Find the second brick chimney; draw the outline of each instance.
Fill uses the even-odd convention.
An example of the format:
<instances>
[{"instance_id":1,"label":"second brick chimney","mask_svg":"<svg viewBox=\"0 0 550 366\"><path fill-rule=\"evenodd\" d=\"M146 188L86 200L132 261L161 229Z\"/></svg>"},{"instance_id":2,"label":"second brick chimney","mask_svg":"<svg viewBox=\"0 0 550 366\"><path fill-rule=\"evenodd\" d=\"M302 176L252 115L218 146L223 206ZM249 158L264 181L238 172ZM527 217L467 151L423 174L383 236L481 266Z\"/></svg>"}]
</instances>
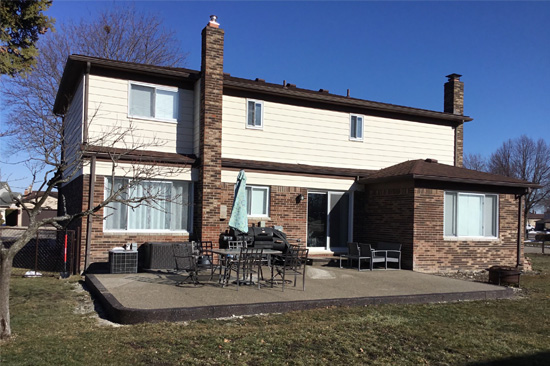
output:
<instances>
[{"instance_id":1,"label":"second brick chimney","mask_svg":"<svg viewBox=\"0 0 550 366\"><path fill-rule=\"evenodd\" d=\"M464 83L459 80L462 75L452 73L454 74L447 75L448 80L444 86L444 112L449 113L460 115L464 115Z\"/></svg>"},{"instance_id":2,"label":"second brick chimney","mask_svg":"<svg viewBox=\"0 0 550 366\"><path fill-rule=\"evenodd\" d=\"M444 112L459 115L464 115L464 83L459 79L462 75L454 73L446 76L448 80L444 85ZM463 167L463 123L459 123L455 129L455 166Z\"/></svg>"}]
</instances>

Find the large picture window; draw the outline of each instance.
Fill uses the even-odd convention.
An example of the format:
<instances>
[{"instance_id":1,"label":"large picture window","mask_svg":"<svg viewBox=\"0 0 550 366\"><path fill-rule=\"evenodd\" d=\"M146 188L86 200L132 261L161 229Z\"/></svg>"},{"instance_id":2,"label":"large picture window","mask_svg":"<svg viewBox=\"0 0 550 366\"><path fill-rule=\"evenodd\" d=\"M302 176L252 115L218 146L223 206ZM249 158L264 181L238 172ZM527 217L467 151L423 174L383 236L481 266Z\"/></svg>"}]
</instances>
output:
<instances>
[{"instance_id":1,"label":"large picture window","mask_svg":"<svg viewBox=\"0 0 550 366\"><path fill-rule=\"evenodd\" d=\"M176 121L178 117L178 89L176 88L147 85L142 84L130 83L129 100L129 116L134 117L149 118L170 121Z\"/></svg>"},{"instance_id":2,"label":"large picture window","mask_svg":"<svg viewBox=\"0 0 550 366\"><path fill-rule=\"evenodd\" d=\"M143 181L138 185L131 187L119 197L123 199L146 197L158 197L158 200L146 200L136 207L131 207L121 202L112 202L104 210L104 230L109 231L189 231L191 214L191 207L192 183L183 181ZM111 193L111 187L115 191L128 184L128 178L115 178L113 183L111 178L105 178L105 195L106 199Z\"/></svg>"},{"instance_id":3,"label":"large picture window","mask_svg":"<svg viewBox=\"0 0 550 366\"><path fill-rule=\"evenodd\" d=\"M445 192L444 211L444 235L448 237L497 237L498 233L498 195L492 194L485 194L454 192Z\"/></svg>"},{"instance_id":4,"label":"large picture window","mask_svg":"<svg viewBox=\"0 0 550 366\"><path fill-rule=\"evenodd\" d=\"M269 200L269 187L253 186L246 186L247 196L247 201L248 205L247 212L248 216L259 217L268 216Z\"/></svg>"}]
</instances>

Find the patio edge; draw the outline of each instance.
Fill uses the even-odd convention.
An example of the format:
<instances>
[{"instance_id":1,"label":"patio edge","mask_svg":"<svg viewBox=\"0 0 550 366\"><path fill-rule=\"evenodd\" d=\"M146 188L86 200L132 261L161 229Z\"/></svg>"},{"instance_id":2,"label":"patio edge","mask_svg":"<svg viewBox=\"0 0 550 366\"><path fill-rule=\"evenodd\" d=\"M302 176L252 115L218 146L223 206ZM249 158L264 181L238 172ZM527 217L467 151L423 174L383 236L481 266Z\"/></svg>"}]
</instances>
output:
<instances>
[{"instance_id":1,"label":"patio edge","mask_svg":"<svg viewBox=\"0 0 550 366\"><path fill-rule=\"evenodd\" d=\"M170 322L194 320L271 313L280 313L334 306L341 306L345 307L390 304L412 304L504 299L512 298L515 292L510 288L496 290L467 292L445 293L437 293L414 295L384 296L312 300L280 302L223 305L156 309L142 309L125 307L104 287L95 275L89 273L85 278L85 283L91 292L101 304L111 321L121 324L136 324L140 323L170 321Z\"/></svg>"}]
</instances>

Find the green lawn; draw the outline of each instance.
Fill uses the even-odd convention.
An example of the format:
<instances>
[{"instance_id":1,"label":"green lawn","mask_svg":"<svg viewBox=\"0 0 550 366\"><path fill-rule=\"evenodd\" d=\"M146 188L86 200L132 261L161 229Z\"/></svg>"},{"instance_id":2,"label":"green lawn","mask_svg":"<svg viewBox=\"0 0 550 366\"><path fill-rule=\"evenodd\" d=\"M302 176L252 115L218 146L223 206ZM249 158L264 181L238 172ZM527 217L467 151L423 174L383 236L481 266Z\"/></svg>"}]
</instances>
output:
<instances>
[{"instance_id":1,"label":"green lawn","mask_svg":"<svg viewBox=\"0 0 550 366\"><path fill-rule=\"evenodd\" d=\"M85 294L72 291L75 281L50 278L25 279L13 276L12 297L12 329L16 337L0 346L0 365L222 365L322 365L370 364L377 365L548 365L550 361L550 256L530 255L537 274L522 276L523 297L513 300L487 301L425 305L391 305L354 308L330 308L232 320L208 320L185 323L166 323L113 327L100 325L90 314L83 315L75 311Z\"/></svg>"}]
</instances>

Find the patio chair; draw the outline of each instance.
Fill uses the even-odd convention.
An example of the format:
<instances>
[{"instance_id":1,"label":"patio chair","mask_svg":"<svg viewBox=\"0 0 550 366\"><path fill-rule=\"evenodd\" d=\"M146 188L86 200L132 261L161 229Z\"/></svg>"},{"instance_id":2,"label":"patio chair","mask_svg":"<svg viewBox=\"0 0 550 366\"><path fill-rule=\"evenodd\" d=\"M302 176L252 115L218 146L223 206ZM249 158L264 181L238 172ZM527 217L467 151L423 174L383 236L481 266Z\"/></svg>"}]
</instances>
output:
<instances>
[{"instance_id":1,"label":"patio chair","mask_svg":"<svg viewBox=\"0 0 550 366\"><path fill-rule=\"evenodd\" d=\"M191 243L173 243L172 246L174 256L176 273L180 274L180 273L184 272L187 276L183 281L179 281L176 285L177 286L181 285L185 283L189 280L195 285L199 284L198 275L198 270L197 261L198 257L193 251L193 247Z\"/></svg>"},{"instance_id":2,"label":"patio chair","mask_svg":"<svg viewBox=\"0 0 550 366\"><path fill-rule=\"evenodd\" d=\"M298 275L302 276L303 291L305 291L305 285L307 262L309 251L309 249L303 248L290 247L288 251L277 259L273 261L271 268L271 287L273 287L274 283L278 282L277 278L281 280L282 291L284 291L285 282L293 282L286 279L287 273L290 275L294 275L294 287L296 287Z\"/></svg>"},{"instance_id":3,"label":"patio chair","mask_svg":"<svg viewBox=\"0 0 550 366\"><path fill-rule=\"evenodd\" d=\"M401 270L401 249L402 245L398 243L384 242L378 242L376 248L378 250L385 250L387 254L386 259L386 263L397 263L397 269ZM386 267L387 269L387 264Z\"/></svg>"},{"instance_id":4,"label":"patio chair","mask_svg":"<svg viewBox=\"0 0 550 366\"><path fill-rule=\"evenodd\" d=\"M212 241L199 241L198 244L198 270L206 270L210 269L211 273L210 280L212 280L214 274L217 269L219 269L220 263L214 263L214 256L212 251L213 249L213 245Z\"/></svg>"},{"instance_id":5,"label":"patio chair","mask_svg":"<svg viewBox=\"0 0 550 366\"><path fill-rule=\"evenodd\" d=\"M386 251L373 249L373 248L370 244L360 243L359 242L359 247L360 253L370 253L371 257L370 262L370 270L372 271L374 268L374 263L384 263L385 269L387 269L387 262Z\"/></svg>"},{"instance_id":6,"label":"patio chair","mask_svg":"<svg viewBox=\"0 0 550 366\"><path fill-rule=\"evenodd\" d=\"M342 268L342 259L345 257L348 263L348 267L351 267L353 260L357 260L358 264L358 271L362 271L361 266L361 260L369 260L370 266L372 271L372 254L370 248L362 250L361 251L357 242L351 242L347 244L348 250L347 254L340 255L340 268Z\"/></svg>"},{"instance_id":7,"label":"patio chair","mask_svg":"<svg viewBox=\"0 0 550 366\"><path fill-rule=\"evenodd\" d=\"M232 272L235 272L236 282L235 280L237 292L241 284L254 284L253 277L256 273L257 277L257 281L256 282L260 289L260 278L262 277L261 262L262 264L263 249L249 248L241 248L240 253L236 259L229 258L228 257L224 273L223 284L224 288L230 280Z\"/></svg>"},{"instance_id":8,"label":"patio chair","mask_svg":"<svg viewBox=\"0 0 550 366\"><path fill-rule=\"evenodd\" d=\"M244 241L228 241L228 249L240 249L246 246Z\"/></svg>"}]
</instances>

